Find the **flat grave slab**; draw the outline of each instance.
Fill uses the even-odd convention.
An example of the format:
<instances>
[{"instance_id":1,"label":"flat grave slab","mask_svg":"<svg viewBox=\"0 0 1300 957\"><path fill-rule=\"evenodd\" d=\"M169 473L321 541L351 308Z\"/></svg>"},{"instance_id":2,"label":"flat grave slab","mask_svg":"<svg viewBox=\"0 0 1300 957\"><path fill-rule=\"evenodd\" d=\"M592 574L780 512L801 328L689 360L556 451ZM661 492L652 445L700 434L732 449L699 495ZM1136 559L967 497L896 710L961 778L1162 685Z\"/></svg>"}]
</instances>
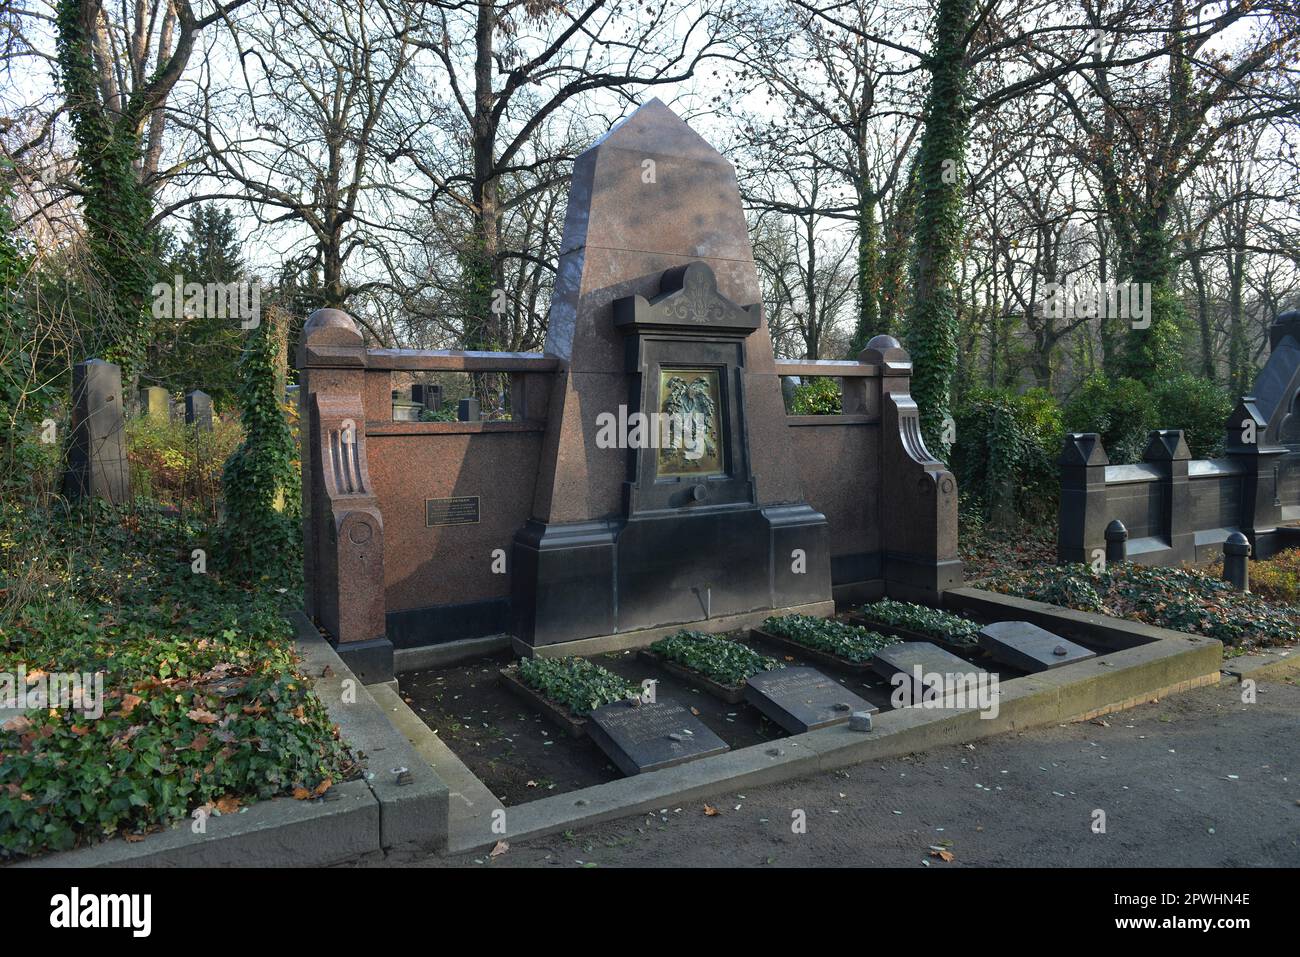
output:
<instances>
[{"instance_id":1,"label":"flat grave slab","mask_svg":"<svg viewBox=\"0 0 1300 957\"><path fill-rule=\"evenodd\" d=\"M1027 621L1007 621L987 625L978 632L978 643L996 659L1028 673L1036 673L1095 657L1095 652L1058 636Z\"/></svg>"},{"instance_id":2,"label":"flat grave slab","mask_svg":"<svg viewBox=\"0 0 1300 957\"><path fill-rule=\"evenodd\" d=\"M726 752L730 747L683 705L671 700L662 699L656 702L634 705L627 702L619 702L596 709L587 716L587 733L624 774L629 776L673 766L696 759Z\"/></svg>"},{"instance_id":3,"label":"flat grave slab","mask_svg":"<svg viewBox=\"0 0 1300 957\"><path fill-rule=\"evenodd\" d=\"M913 700L919 700L922 693L927 690L924 682L937 674L941 693L946 695L961 686L968 676L977 676L985 674L983 669L929 642L905 642L881 649L874 654L871 660L874 670L896 687L894 680L895 674L903 674L911 678ZM920 667L920 681L916 675Z\"/></svg>"},{"instance_id":4,"label":"flat grave slab","mask_svg":"<svg viewBox=\"0 0 1300 957\"><path fill-rule=\"evenodd\" d=\"M789 667L759 674L749 677L745 691L746 701L788 732L795 734L848 721L854 712L877 712L878 708L845 688L832 678L813 668L805 667Z\"/></svg>"}]
</instances>

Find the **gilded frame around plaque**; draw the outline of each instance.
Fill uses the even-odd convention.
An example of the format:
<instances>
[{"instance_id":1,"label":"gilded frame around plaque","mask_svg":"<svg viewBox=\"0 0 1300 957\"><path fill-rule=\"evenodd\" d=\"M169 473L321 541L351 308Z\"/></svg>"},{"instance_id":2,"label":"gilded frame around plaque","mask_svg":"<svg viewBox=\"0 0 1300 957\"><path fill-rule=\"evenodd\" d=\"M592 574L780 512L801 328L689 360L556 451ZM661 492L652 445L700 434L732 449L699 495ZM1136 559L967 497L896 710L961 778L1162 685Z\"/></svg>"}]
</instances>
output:
<instances>
[{"instance_id":1,"label":"gilded frame around plaque","mask_svg":"<svg viewBox=\"0 0 1300 957\"><path fill-rule=\"evenodd\" d=\"M673 478L717 475L725 472L725 455L724 414L719 370L715 368L689 368L661 367L659 371L659 446L656 458L656 476L662 478Z\"/></svg>"}]
</instances>

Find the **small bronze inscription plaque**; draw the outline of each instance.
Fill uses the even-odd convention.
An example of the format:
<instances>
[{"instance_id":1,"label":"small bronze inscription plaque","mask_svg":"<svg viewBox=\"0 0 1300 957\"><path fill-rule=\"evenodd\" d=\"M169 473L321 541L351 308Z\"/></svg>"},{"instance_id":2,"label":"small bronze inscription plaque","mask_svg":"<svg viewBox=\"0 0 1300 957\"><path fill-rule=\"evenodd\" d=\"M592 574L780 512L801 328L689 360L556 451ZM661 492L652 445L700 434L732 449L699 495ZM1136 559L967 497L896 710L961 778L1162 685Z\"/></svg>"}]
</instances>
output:
<instances>
[{"instance_id":1,"label":"small bronze inscription plaque","mask_svg":"<svg viewBox=\"0 0 1300 957\"><path fill-rule=\"evenodd\" d=\"M425 499L426 519L426 527L449 525L476 524L480 521L480 500L478 495L461 497L430 499Z\"/></svg>"}]
</instances>

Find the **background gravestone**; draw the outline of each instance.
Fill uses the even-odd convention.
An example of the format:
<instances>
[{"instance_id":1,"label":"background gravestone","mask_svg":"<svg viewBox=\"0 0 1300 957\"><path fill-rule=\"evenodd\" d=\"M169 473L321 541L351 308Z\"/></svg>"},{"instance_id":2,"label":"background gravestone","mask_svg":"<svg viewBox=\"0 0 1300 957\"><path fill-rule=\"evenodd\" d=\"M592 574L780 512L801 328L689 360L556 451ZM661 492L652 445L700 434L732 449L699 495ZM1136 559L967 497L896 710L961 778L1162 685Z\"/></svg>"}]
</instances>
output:
<instances>
[{"instance_id":1,"label":"background gravestone","mask_svg":"<svg viewBox=\"0 0 1300 957\"><path fill-rule=\"evenodd\" d=\"M212 401L210 396L201 390L194 390L185 396L185 421L187 425L193 425L203 431L211 431L213 427Z\"/></svg>"},{"instance_id":2,"label":"background gravestone","mask_svg":"<svg viewBox=\"0 0 1300 957\"><path fill-rule=\"evenodd\" d=\"M436 411L440 410L442 405L442 385L432 384L414 383L411 388L412 401L420 404L425 408Z\"/></svg>"},{"instance_id":3,"label":"background gravestone","mask_svg":"<svg viewBox=\"0 0 1300 957\"><path fill-rule=\"evenodd\" d=\"M166 422L170 416L171 399L166 389L159 386L153 386L139 390L139 405L141 414L152 420Z\"/></svg>"},{"instance_id":4,"label":"background gravestone","mask_svg":"<svg viewBox=\"0 0 1300 957\"><path fill-rule=\"evenodd\" d=\"M130 501L130 481L126 447L124 406L121 388L121 374L119 366L97 359L91 359L75 365L73 372L72 405L72 428L67 454L67 469L64 482L64 493L70 498L100 497L116 505Z\"/></svg>"}]
</instances>

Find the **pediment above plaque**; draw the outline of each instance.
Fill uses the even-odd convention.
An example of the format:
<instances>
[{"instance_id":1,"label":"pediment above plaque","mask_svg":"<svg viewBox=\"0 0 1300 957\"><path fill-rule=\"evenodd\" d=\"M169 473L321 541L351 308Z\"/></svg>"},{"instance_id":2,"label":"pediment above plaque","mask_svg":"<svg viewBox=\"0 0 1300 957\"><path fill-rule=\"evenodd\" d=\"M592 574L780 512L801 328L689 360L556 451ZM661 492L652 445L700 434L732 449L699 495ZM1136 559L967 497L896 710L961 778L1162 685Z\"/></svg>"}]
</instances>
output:
<instances>
[{"instance_id":1,"label":"pediment above plaque","mask_svg":"<svg viewBox=\"0 0 1300 957\"><path fill-rule=\"evenodd\" d=\"M660 293L649 300L638 295L615 300L613 304L614 323L617 328L626 333L649 331L686 331L740 333L746 335L758 329L762 318L761 305L740 306L718 292L715 274L706 263L698 261L665 271L660 281Z\"/></svg>"}]
</instances>

